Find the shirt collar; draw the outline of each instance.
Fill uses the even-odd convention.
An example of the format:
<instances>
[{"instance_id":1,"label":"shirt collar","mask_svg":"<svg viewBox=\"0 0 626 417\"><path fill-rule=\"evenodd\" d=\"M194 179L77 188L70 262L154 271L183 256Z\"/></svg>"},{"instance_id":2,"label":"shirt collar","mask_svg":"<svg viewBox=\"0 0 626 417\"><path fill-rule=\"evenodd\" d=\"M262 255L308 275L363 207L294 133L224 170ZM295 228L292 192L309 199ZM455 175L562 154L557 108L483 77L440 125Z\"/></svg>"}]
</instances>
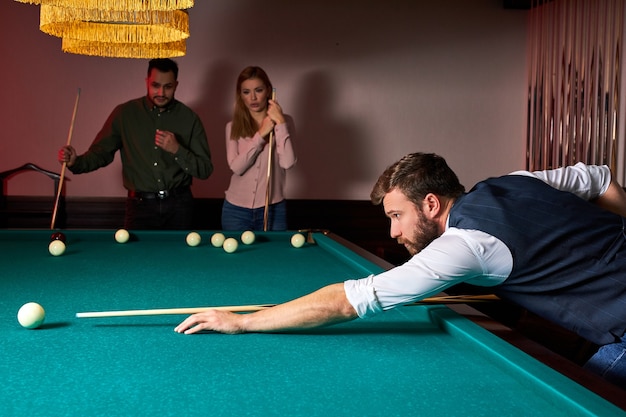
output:
<instances>
[{"instance_id":1,"label":"shirt collar","mask_svg":"<svg viewBox=\"0 0 626 417\"><path fill-rule=\"evenodd\" d=\"M144 104L146 108L152 112L160 112L160 109L152 103L150 99L146 96L144 96ZM165 108L162 112L171 112L177 104L179 102L174 98Z\"/></svg>"}]
</instances>

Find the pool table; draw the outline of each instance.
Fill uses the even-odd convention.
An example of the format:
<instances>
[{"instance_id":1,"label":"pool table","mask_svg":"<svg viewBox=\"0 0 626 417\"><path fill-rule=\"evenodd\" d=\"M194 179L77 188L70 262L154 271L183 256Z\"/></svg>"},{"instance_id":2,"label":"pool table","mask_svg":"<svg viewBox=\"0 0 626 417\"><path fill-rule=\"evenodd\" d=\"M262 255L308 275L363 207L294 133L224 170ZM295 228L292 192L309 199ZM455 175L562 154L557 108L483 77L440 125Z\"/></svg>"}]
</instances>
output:
<instances>
[{"instance_id":1,"label":"pool table","mask_svg":"<svg viewBox=\"0 0 626 417\"><path fill-rule=\"evenodd\" d=\"M273 334L226 335L210 332L185 336L172 330L186 316L168 315L96 318L76 318L77 312L281 303L327 284L382 271L382 265L356 252L344 240L323 232L311 234L315 242L296 249L290 243L291 232L257 233L256 242L229 253L210 244L211 231L199 231L203 242L194 248L185 243L186 232L132 231L129 243L117 244L112 230L65 230L67 249L61 257L48 254L50 230L5 230L0 232L2 271L0 282L0 374L2 378L0 414L6 416L381 416L408 415L451 416L625 416L623 410L510 345L444 305L405 306L372 318L314 330ZM15 318L20 305L34 300L46 308L46 320L39 329L23 329Z\"/></svg>"}]
</instances>

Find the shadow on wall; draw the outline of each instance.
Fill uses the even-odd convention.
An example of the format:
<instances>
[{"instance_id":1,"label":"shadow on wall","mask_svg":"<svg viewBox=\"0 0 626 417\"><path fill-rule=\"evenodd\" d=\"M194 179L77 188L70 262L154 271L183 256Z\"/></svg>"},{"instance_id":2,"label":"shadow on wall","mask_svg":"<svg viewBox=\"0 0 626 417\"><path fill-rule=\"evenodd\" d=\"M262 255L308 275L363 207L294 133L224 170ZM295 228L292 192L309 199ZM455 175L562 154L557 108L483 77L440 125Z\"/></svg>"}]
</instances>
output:
<instances>
[{"instance_id":1,"label":"shadow on wall","mask_svg":"<svg viewBox=\"0 0 626 417\"><path fill-rule=\"evenodd\" d=\"M199 197L212 196L223 199L223 194L228 186L231 173L226 161L225 138L225 125L232 117L232 109L234 101L234 96L236 77L241 69L234 67L230 62L218 61L210 66L204 78L204 84L201 88L202 94L202 100L189 105L196 111L203 123L207 136L211 152L214 171L208 180L202 180L194 179L193 186L194 195Z\"/></svg>"},{"instance_id":2,"label":"shadow on wall","mask_svg":"<svg viewBox=\"0 0 626 417\"><path fill-rule=\"evenodd\" d=\"M317 71L305 75L297 87L298 95L295 101L295 121L297 132L295 147L298 157L298 162L287 182L295 188L290 192L292 198L306 199L321 195L331 199L345 199L351 185L367 179L367 165L373 162L367 151L368 147L363 143L361 127L357 122L342 118L341 111L335 109L337 87L328 73Z\"/></svg>"},{"instance_id":3,"label":"shadow on wall","mask_svg":"<svg viewBox=\"0 0 626 417\"><path fill-rule=\"evenodd\" d=\"M294 145L298 158L296 166L288 172L289 198L310 199L320 195L332 199L345 199L352 185L367 180L367 165L373 163L373 156L368 155L367 148L363 142L361 128L357 122L342 118L341 111L335 109L337 89L328 73L316 71L304 75L293 89L297 91L294 108L285 112L294 118L296 129L294 136ZM230 62L222 61L211 65L206 74L202 101L189 104L199 115L204 124L210 147L215 171L207 181L194 180L193 190L196 197L213 196L223 197L223 193L228 186L231 173L226 161L225 138L225 125L231 119L236 77L242 68L235 68Z\"/></svg>"}]
</instances>

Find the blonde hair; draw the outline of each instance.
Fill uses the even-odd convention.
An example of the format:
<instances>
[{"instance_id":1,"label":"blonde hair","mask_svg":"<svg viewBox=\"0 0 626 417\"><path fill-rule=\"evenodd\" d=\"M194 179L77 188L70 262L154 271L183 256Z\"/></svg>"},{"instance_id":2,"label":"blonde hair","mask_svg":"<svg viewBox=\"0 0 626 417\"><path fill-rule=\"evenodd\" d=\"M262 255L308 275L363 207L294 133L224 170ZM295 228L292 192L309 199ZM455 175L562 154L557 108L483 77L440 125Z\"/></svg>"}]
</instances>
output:
<instances>
[{"instance_id":1,"label":"blonde hair","mask_svg":"<svg viewBox=\"0 0 626 417\"><path fill-rule=\"evenodd\" d=\"M258 128L257 122L253 119L241 96L241 87L244 81L251 79L257 79L261 80L270 92L273 88L270 80L266 73L262 68L255 66L248 66L242 70L238 77L236 87L236 98L230 138L236 140L243 137L252 137L256 132Z\"/></svg>"}]
</instances>

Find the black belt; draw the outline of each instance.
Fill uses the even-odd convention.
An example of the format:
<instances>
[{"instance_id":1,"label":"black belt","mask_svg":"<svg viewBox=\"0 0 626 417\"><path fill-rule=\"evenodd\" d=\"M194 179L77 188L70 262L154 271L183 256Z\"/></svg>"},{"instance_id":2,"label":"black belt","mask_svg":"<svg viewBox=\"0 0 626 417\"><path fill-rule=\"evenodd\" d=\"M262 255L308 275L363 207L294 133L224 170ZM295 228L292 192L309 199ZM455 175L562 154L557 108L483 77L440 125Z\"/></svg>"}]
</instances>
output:
<instances>
[{"instance_id":1,"label":"black belt","mask_svg":"<svg viewBox=\"0 0 626 417\"><path fill-rule=\"evenodd\" d=\"M155 192L146 192L128 190L128 198L143 199L166 199L173 196L181 195L190 193L190 187L180 187L169 190L163 190Z\"/></svg>"}]
</instances>

